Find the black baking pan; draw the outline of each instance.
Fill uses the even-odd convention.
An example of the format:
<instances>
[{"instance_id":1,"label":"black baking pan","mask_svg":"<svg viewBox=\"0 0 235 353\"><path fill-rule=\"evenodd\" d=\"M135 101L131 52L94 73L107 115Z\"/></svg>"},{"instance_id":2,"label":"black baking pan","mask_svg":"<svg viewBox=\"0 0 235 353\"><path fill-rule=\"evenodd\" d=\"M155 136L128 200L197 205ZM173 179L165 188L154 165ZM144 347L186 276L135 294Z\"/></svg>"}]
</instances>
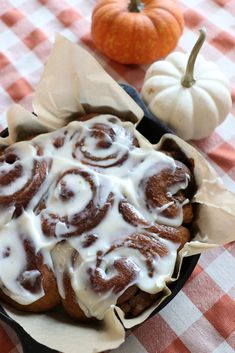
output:
<instances>
[{"instance_id":1,"label":"black baking pan","mask_svg":"<svg viewBox=\"0 0 235 353\"><path fill-rule=\"evenodd\" d=\"M146 107L144 103L135 89L129 85L125 84L121 84L122 88L127 92L144 111L144 117L138 125L137 130L143 134L150 142L154 144L158 142L162 136L166 133L173 133L169 128L165 126L162 122L152 115ZM45 346L35 341L18 323L11 319L0 305L0 319L10 326L14 330L18 337L22 345L23 351L25 353L55 353L58 352ZM181 290L185 283L192 273L199 259L200 255L196 255L184 258L179 278L178 280L170 284L169 286L172 292L172 294L164 300L160 306L151 314L151 317L157 313L171 301L177 293ZM4 137L8 136L8 130L6 129L0 133L0 137Z\"/></svg>"}]
</instances>

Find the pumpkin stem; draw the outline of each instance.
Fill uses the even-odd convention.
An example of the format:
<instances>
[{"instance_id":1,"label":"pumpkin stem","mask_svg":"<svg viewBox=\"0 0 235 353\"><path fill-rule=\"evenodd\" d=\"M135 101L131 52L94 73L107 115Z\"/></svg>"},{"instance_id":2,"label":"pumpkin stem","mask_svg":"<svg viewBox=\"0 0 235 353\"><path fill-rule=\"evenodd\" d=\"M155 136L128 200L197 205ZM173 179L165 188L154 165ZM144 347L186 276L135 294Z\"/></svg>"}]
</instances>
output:
<instances>
[{"instance_id":1,"label":"pumpkin stem","mask_svg":"<svg viewBox=\"0 0 235 353\"><path fill-rule=\"evenodd\" d=\"M182 86L188 88L192 87L195 83L196 81L193 76L194 74L194 68L196 59L201 48L206 38L206 32L205 28L201 28L199 31L200 33L199 37L196 43L193 48L189 57L186 69L186 72L184 76L181 81Z\"/></svg>"},{"instance_id":2,"label":"pumpkin stem","mask_svg":"<svg viewBox=\"0 0 235 353\"><path fill-rule=\"evenodd\" d=\"M142 10L144 6L140 0L131 0L128 6L128 10L131 12L135 12L138 13L142 11L140 10Z\"/></svg>"}]
</instances>

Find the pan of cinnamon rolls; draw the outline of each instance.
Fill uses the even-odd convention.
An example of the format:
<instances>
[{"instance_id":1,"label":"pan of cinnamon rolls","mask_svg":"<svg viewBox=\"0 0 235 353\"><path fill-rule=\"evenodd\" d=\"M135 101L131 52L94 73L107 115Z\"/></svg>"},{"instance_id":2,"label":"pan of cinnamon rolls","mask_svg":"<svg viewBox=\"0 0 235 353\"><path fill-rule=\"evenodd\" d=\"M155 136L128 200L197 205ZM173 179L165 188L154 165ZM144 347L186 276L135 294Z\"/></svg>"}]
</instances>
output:
<instances>
[{"instance_id":1,"label":"pan of cinnamon rolls","mask_svg":"<svg viewBox=\"0 0 235 353\"><path fill-rule=\"evenodd\" d=\"M113 306L120 307L128 319L139 315L156 301L160 293L173 276L178 251L192 238L192 226L194 211L191 201L196 188L193 172L193 161L188 159L173 142L167 141L157 149L141 134L141 126L148 124L155 128L148 129L147 138L154 140L155 132L159 133L158 121L153 121L145 109L145 116L137 131L133 124L110 114L95 114L86 116L56 131L32 137L1 150L0 155L0 294L1 300L22 311L37 312L46 312L62 305L66 314L79 321L102 320L107 310ZM196 264L198 256L184 260L182 275L179 280L171 284L172 296L181 288ZM130 87L125 87L129 94L133 94Z\"/></svg>"}]
</instances>

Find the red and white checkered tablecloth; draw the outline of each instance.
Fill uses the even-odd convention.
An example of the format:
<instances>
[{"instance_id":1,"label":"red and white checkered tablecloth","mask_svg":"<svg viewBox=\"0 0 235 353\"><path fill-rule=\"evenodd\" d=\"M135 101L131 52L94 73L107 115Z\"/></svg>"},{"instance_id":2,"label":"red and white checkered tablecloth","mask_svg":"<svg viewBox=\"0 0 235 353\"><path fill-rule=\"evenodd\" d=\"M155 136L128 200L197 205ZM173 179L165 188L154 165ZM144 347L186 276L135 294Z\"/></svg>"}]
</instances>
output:
<instances>
[{"instance_id":1,"label":"red and white checkered tablecloth","mask_svg":"<svg viewBox=\"0 0 235 353\"><path fill-rule=\"evenodd\" d=\"M113 62L105 57L96 50L91 40L90 33L91 13L96 0L0 0L0 129L6 126L5 116L7 108L16 101L31 111L31 96L38 81L53 43L55 32L59 32L72 40L80 43L93 54L114 79L120 82L126 82L140 89L142 85L146 67L123 66ZM190 279L180 293L158 314L139 327L132 329L123 345L113 352L120 353L235 353L235 242L202 255L199 262ZM203 48L202 53L206 58L216 62L229 79L232 87L233 102L235 99L235 0L181 0L186 26L178 46L179 50L188 52L197 38L197 29L202 26L207 27L207 43ZM197 142L196 144L210 161L231 191L235 192L235 104L233 109L224 122L210 137ZM9 328L0 322L0 353L20 353L21 349L18 341Z\"/></svg>"}]
</instances>

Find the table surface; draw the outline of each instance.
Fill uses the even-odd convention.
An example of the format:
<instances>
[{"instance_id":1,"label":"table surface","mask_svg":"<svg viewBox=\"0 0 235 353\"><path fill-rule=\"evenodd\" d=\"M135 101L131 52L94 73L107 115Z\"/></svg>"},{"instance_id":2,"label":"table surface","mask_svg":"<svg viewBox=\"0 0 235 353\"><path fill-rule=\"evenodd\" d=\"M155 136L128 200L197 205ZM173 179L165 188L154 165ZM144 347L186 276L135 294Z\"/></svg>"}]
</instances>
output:
<instances>
[{"instance_id":1,"label":"table surface","mask_svg":"<svg viewBox=\"0 0 235 353\"><path fill-rule=\"evenodd\" d=\"M90 37L91 13L96 0L0 0L0 130L6 126L6 111L12 103L17 102L30 110L32 94L40 76L54 40L54 32L59 32L72 40L81 44L94 55L112 77L119 82L126 82L140 89L142 85L147 66L123 66L113 62L102 55L95 48ZM229 353L234 353L235 347L235 241L202 255L198 264L189 281L173 301L158 314L139 327L133 329L122 346L112 352L119 353ZM182 0L181 3L185 19L185 31L179 42L177 49L184 52L189 52L197 37L197 29L204 25L207 30L207 42L201 50L206 59L216 62L231 82L233 103L235 99L235 0ZM235 193L235 104L224 122L211 136L196 143L197 146L215 168L229 189ZM21 353L20 344L10 329L0 322L0 353Z\"/></svg>"}]
</instances>

